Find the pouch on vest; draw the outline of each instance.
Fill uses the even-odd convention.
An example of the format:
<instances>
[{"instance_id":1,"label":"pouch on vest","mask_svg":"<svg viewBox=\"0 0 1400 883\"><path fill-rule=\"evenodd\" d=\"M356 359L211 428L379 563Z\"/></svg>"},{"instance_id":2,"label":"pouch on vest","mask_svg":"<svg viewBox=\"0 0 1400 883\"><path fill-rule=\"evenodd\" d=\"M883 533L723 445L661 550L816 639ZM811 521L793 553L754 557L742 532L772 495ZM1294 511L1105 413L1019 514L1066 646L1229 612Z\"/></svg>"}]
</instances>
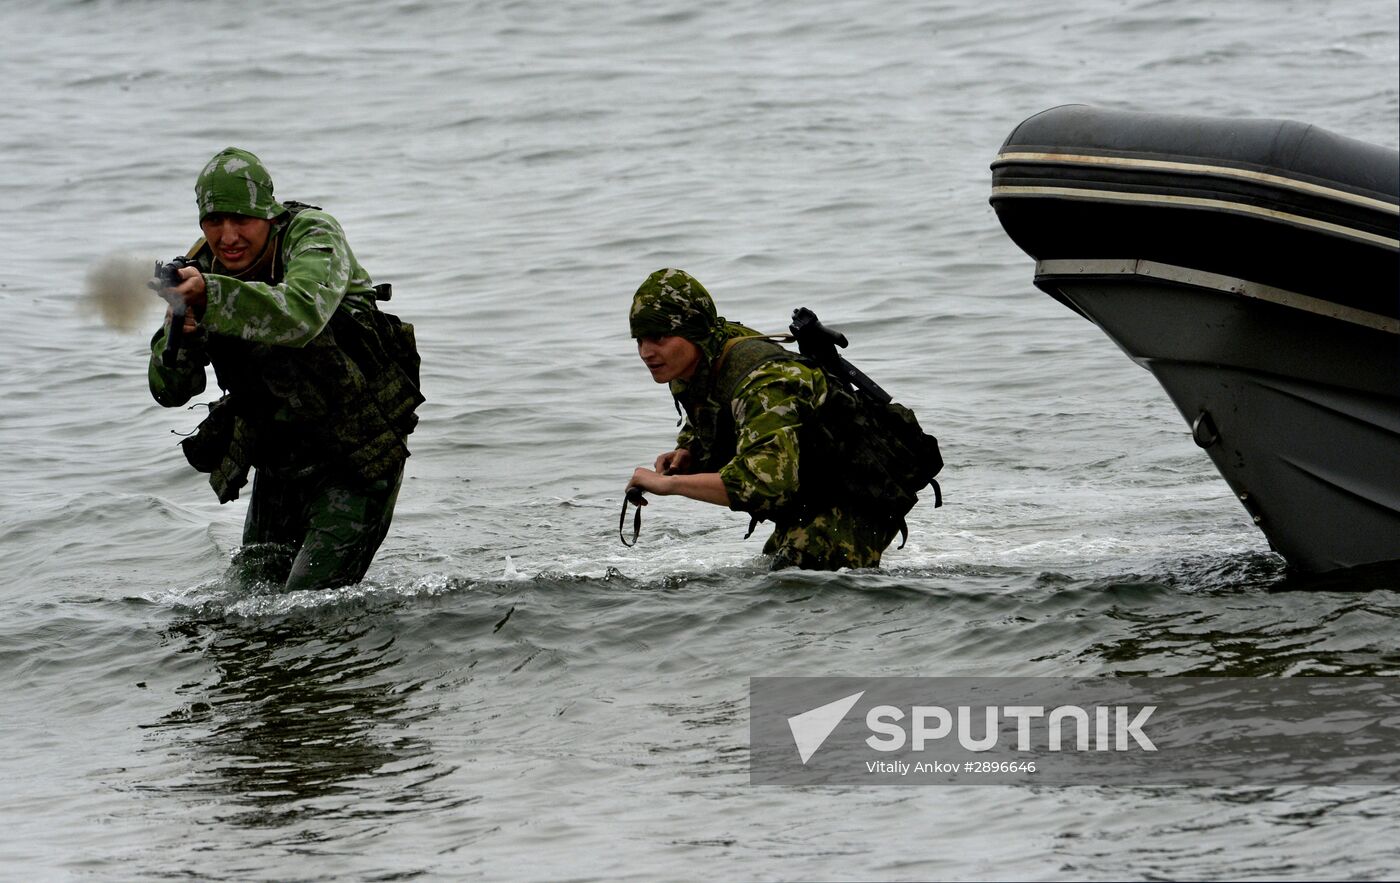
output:
<instances>
[{"instance_id":1,"label":"pouch on vest","mask_svg":"<svg viewBox=\"0 0 1400 883\"><path fill-rule=\"evenodd\" d=\"M394 315L377 310L338 312L332 321L339 344L364 375L375 403L385 420L404 438L411 434L418 421L415 411L425 400L421 392L420 365L413 325L404 322Z\"/></svg>"},{"instance_id":2,"label":"pouch on vest","mask_svg":"<svg viewBox=\"0 0 1400 883\"><path fill-rule=\"evenodd\" d=\"M225 395L211 405L207 416L196 428L193 433L180 441L180 445L187 460L194 469L202 473L210 473L217 469L228 453L233 441L235 414L229 395Z\"/></svg>"},{"instance_id":3,"label":"pouch on vest","mask_svg":"<svg viewBox=\"0 0 1400 883\"><path fill-rule=\"evenodd\" d=\"M240 489L245 485L252 458L248 424L237 414L230 395L225 395L211 405L209 413L192 434L181 440L182 451L190 465L198 471L209 474L209 482L221 504L238 498Z\"/></svg>"}]
</instances>

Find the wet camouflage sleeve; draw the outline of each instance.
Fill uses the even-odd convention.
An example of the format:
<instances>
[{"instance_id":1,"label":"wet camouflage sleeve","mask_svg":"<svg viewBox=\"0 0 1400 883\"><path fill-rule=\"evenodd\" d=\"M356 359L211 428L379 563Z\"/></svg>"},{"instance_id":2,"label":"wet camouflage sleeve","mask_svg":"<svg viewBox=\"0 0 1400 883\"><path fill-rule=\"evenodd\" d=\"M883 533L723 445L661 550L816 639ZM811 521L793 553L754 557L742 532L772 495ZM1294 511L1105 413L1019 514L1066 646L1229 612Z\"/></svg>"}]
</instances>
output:
<instances>
[{"instance_id":1,"label":"wet camouflage sleeve","mask_svg":"<svg viewBox=\"0 0 1400 883\"><path fill-rule=\"evenodd\" d=\"M164 407L178 407L204 391L207 382L204 363L195 357L194 347L187 344L177 355L174 367L166 367L163 363L163 354L166 347L167 329L163 326L152 339L150 360L148 366L148 385L155 400Z\"/></svg>"},{"instance_id":2,"label":"wet camouflage sleeve","mask_svg":"<svg viewBox=\"0 0 1400 883\"><path fill-rule=\"evenodd\" d=\"M827 394L826 380L821 373L795 361L778 360L763 364L741 383L735 395L734 415L737 431L736 456L718 471L731 501L731 509L754 512L774 511L794 502L798 486L798 435L803 422L824 402Z\"/></svg>"},{"instance_id":3,"label":"wet camouflage sleeve","mask_svg":"<svg viewBox=\"0 0 1400 883\"><path fill-rule=\"evenodd\" d=\"M319 210L304 210L292 219L283 235L282 250L287 262L282 284L241 281L231 277L214 274L205 274L208 304L201 323L211 333L223 334L259 343L298 347L306 344L321 332L338 306L345 298L373 301L371 280L353 256L340 225L331 215Z\"/></svg>"}]
</instances>

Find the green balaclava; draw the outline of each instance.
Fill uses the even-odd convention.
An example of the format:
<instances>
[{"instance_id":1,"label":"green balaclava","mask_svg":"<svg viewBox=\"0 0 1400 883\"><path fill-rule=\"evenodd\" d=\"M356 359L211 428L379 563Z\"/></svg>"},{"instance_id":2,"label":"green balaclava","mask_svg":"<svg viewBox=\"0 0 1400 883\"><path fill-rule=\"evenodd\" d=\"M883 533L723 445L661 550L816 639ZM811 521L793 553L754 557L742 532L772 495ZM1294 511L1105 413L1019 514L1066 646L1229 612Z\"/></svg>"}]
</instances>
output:
<instances>
[{"instance_id":1,"label":"green balaclava","mask_svg":"<svg viewBox=\"0 0 1400 883\"><path fill-rule=\"evenodd\" d=\"M253 153L230 146L214 156L199 175L196 184L196 200L201 221L211 213L228 213L270 220L282 215L287 210L275 200L272 178L262 163Z\"/></svg>"},{"instance_id":2,"label":"green balaclava","mask_svg":"<svg viewBox=\"0 0 1400 883\"><path fill-rule=\"evenodd\" d=\"M729 323L718 315L714 302L700 282L684 271L668 268L653 272L634 294L629 318L632 338L680 336L696 344L712 363L717 359L730 332Z\"/></svg>"}]
</instances>

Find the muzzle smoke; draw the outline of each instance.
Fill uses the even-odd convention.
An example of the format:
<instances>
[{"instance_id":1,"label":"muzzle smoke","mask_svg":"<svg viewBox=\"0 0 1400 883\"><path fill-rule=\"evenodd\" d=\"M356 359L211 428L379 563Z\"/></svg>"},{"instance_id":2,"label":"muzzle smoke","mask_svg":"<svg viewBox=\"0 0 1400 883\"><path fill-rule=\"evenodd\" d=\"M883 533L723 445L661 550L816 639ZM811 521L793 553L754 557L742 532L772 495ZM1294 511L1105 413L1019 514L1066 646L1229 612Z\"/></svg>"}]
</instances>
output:
<instances>
[{"instance_id":1,"label":"muzzle smoke","mask_svg":"<svg viewBox=\"0 0 1400 883\"><path fill-rule=\"evenodd\" d=\"M162 300L146 284L152 279L155 260L126 254L111 254L95 262L87 271L83 307L94 309L107 326L122 331L132 331L157 320L156 314L164 308Z\"/></svg>"}]
</instances>

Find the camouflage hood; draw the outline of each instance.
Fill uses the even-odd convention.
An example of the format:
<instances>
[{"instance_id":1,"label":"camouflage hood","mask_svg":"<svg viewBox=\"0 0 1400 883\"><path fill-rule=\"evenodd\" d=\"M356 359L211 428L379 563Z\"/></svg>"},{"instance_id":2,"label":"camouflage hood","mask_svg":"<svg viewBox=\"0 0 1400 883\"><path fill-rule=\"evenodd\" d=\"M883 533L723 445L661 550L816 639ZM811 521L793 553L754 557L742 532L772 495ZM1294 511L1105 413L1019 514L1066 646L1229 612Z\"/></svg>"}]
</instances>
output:
<instances>
[{"instance_id":1,"label":"camouflage hood","mask_svg":"<svg viewBox=\"0 0 1400 883\"><path fill-rule=\"evenodd\" d=\"M284 213L286 209L275 200L272 178L262 163L253 153L230 146L218 153L207 163L196 182L196 200L201 220L211 213L228 213L270 220Z\"/></svg>"},{"instance_id":2,"label":"camouflage hood","mask_svg":"<svg viewBox=\"0 0 1400 883\"><path fill-rule=\"evenodd\" d=\"M629 318L632 338L678 336L697 344L710 362L717 360L733 324L718 316L714 302L704 287L692 276L681 270L666 268L652 273L642 284L634 295Z\"/></svg>"}]
</instances>

